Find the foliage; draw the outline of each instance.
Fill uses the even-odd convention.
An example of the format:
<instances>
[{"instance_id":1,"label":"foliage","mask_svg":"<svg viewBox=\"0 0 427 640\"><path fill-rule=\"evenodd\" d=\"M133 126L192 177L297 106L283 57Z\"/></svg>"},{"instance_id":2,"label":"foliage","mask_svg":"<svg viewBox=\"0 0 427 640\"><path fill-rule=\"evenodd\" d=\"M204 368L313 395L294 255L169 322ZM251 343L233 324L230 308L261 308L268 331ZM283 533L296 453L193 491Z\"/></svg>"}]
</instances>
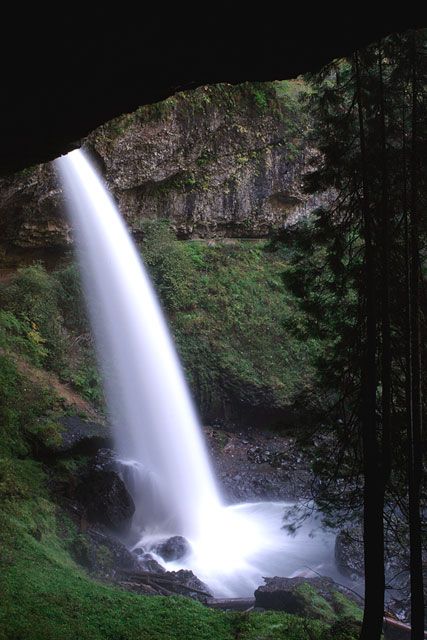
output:
<instances>
[{"instance_id":1,"label":"foliage","mask_svg":"<svg viewBox=\"0 0 427 640\"><path fill-rule=\"evenodd\" d=\"M42 429L44 438L55 438L56 430L54 417L57 409L56 401L50 390L36 384L18 372L15 364L10 357L0 354L0 456L13 455L22 456L28 452L28 445L23 436Z\"/></svg>"},{"instance_id":2,"label":"foliage","mask_svg":"<svg viewBox=\"0 0 427 640\"><path fill-rule=\"evenodd\" d=\"M78 336L87 332L88 328L88 321L82 293L81 278L76 264L73 263L63 268L56 270L52 275L58 283L57 292L57 304L66 329L73 334Z\"/></svg>"},{"instance_id":3,"label":"foliage","mask_svg":"<svg viewBox=\"0 0 427 640\"><path fill-rule=\"evenodd\" d=\"M278 102L280 106L280 117L286 126L287 132L287 137L286 141L289 151L296 153L300 149L302 140L306 141L307 135L312 130L313 121L310 110L306 108L306 101L312 90L310 84L300 77L294 80L289 80L277 81L273 83Z\"/></svg>"},{"instance_id":4,"label":"foliage","mask_svg":"<svg viewBox=\"0 0 427 640\"><path fill-rule=\"evenodd\" d=\"M237 241L212 245L199 241L177 241L165 223L150 223L146 231L142 252L166 311L192 387L204 412L222 399L231 386L241 388L247 384L263 393L268 388L273 403L280 405L292 404L298 394L313 392L315 378L314 361L322 348L321 340L304 330L298 336L293 327L306 327L304 312L298 309L293 296L282 281L282 273L286 266L286 258L278 253L271 252L267 242Z\"/></svg>"},{"instance_id":5,"label":"foliage","mask_svg":"<svg viewBox=\"0 0 427 640\"><path fill-rule=\"evenodd\" d=\"M48 354L45 344L45 340L41 335L35 323L25 319L18 319L12 312L4 310L0 310L0 348L7 351L11 349L18 353L23 353L35 364L41 365L45 361Z\"/></svg>"},{"instance_id":6,"label":"foliage","mask_svg":"<svg viewBox=\"0 0 427 640\"><path fill-rule=\"evenodd\" d=\"M427 137L425 101L425 32L412 32L387 38L344 60L335 61L311 79L312 91L307 103L314 119L313 142L321 153L317 169L310 175L307 184L312 192L328 189L332 196L329 204L317 217L311 235L322 241L325 269L321 279L322 296L317 300L313 282L297 269L295 283L306 309L315 300L309 312L319 319L318 303L322 302L321 312L329 321L328 307L336 310L337 337L320 379L337 397L329 406L339 408L341 416L335 435L336 454L317 466L323 476L318 497L324 505L332 503L341 492L340 508L348 497L351 511L360 500L362 475L366 594L362 638L380 637L382 623L384 587L384 520L391 532L390 511L399 511L399 518L408 522L411 540L412 618L415 636L423 631L421 490L422 466L421 452L423 404L420 362L427 356L420 337L425 331L425 299L420 266L426 245L426 230L420 215L427 201L427 184L421 168Z\"/></svg>"},{"instance_id":7,"label":"foliage","mask_svg":"<svg viewBox=\"0 0 427 640\"><path fill-rule=\"evenodd\" d=\"M42 266L36 264L29 267L21 268L11 282L2 285L0 289L0 306L6 311L14 315L18 322L14 328L16 333L25 331L27 337L34 347L39 347L38 354L48 368L59 370L63 363L62 357L64 336L62 331L61 318L58 306L58 292L56 282L50 277Z\"/></svg>"},{"instance_id":8,"label":"foliage","mask_svg":"<svg viewBox=\"0 0 427 640\"><path fill-rule=\"evenodd\" d=\"M21 355L32 364L52 370L58 374L63 381L71 383L84 397L99 406L103 400L99 375L96 363L82 295L79 273L76 264L71 264L50 274L39 263L29 267L21 268L12 280L0 285L0 347L5 353Z\"/></svg>"},{"instance_id":9,"label":"foliage","mask_svg":"<svg viewBox=\"0 0 427 640\"><path fill-rule=\"evenodd\" d=\"M329 626L321 622L313 620L309 620L292 615L278 612L265 612L261 613L240 614L236 615L236 631L234 637L250 640L323 640L323 633L327 633Z\"/></svg>"},{"instance_id":10,"label":"foliage","mask_svg":"<svg viewBox=\"0 0 427 640\"><path fill-rule=\"evenodd\" d=\"M271 97L266 89L266 85L263 83L258 84L254 83L250 85L254 101L258 108L262 110L266 110L268 108Z\"/></svg>"}]
</instances>

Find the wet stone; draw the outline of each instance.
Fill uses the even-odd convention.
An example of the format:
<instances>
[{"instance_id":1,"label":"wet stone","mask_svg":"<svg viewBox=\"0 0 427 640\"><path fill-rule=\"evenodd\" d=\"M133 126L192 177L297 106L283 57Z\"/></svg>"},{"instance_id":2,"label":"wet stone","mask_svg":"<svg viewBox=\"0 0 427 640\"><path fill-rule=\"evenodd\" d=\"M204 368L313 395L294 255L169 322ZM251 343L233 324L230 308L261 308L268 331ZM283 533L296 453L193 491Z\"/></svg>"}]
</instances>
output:
<instances>
[{"instance_id":1,"label":"wet stone","mask_svg":"<svg viewBox=\"0 0 427 640\"><path fill-rule=\"evenodd\" d=\"M185 538L181 536L174 536L156 546L155 551L160 556L166 561L171 561L181 559L189 553L191 549L189 542Z\"/></svg>"}]
</instances>

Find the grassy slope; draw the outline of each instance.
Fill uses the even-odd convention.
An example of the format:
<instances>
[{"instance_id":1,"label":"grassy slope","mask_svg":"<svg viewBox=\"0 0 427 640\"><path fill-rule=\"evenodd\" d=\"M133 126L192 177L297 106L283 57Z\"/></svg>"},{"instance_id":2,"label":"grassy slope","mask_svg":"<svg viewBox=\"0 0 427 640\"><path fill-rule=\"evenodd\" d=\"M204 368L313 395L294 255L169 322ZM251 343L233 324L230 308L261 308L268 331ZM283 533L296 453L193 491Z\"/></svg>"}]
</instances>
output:
<instances>
[{"instance_id":1,"label":"grassy slope","mask_svg":"<svg viewBox=\"0 0 427 640\"><path fill-rule=\"evenodd\" d=\"M229 614L210 610L198 603L182 597L173 598L140 596L93 581L75 562L70 554L70 547L77 534L75 527L64 512L53 502L48 490L48 479L56 469L51 468L48 475L40 463L31 459L24 433L32 430L32 423L23 424L18 410L14 429L2 430L0 444L2 458L0 477L0 639L20 640L88 639L92 640L171 639L183 640L200 639L264 638L299 639L318 638L325 625L282 614ZM43 402L37 406L40 412L47 410L47 405ZM15 401L19 401L19 386L15 386ZM36 410L32 417L36 424L38 419ZM19 379L28 389L30 382ZM1 366L6 366L4 357Z\"/></svg>"},{"instance_id":2,"label":"grassy slope","mask_svg":"<svg viewBox=\"0 0 427 640\"><path fill-rule=\"evenodd\" d=\"M92 400L100 397L96 379L87 364L93 365L89 342L80 339L86 329L80 306L78 281L73 266L50 276L37 266L22 271L14 281L1 289L0 342L0 639L100 639L213 638L317 640L326 628L320 623L277 613L231 614L210 610L195 602L180 597L172 598L139 596L94 581L74 561L70 550L78 532L68 517L53 500L48 488L52 476L62 471L56 464L47 469L33 459L29 442L35 437L47 441L60 437L56 419L68 409L52 390L43 386L44 376L28 379L33 370L57 372ZM292 394L297 376L293 364L305 370L304 356L306 345L298 345L288 334L288 323L298 317L280 279L284 263L264 251L263 243L240 243L228 246L209 247L201 243L177 243L159 225L148 233L144 250L187 363L190 381L216 379L218 368L251 383L268 381L279 393ZM17 371L14 357L16 352L32 366ZM157 245L157 251L150 254L150 248Z\"/></svg>"}]
</instances>

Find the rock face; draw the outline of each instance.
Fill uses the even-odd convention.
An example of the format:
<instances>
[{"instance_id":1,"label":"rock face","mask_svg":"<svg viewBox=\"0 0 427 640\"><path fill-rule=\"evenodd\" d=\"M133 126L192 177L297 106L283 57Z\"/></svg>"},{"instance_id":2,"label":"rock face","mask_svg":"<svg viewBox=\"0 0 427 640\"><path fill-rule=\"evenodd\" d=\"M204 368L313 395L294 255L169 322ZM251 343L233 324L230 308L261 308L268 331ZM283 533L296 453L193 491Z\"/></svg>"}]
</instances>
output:
<instances>
[{"instance_id":1,"label":"rock face","mask_svg":"<svg viewBox=\"0 0 427 640\"><path fill-rule=\"evenodd\" d=\"M260 237L318 205L321 199L302 193L302 180L317 155L304 144L304 121L297 107L293 90L290 95L283 89L284 83L247 84L237 86L215 85L181 93L160 103L139 108L136 112L115 119L91 133L83 144L92 152L132 231L138 235L145 220L169 218L179 237ZM61 189L51 163L33 167L0 181L0 236L3 240L3 252L13 249L63 249L72 245L72 232L64 216L64 205Z\"/></svg>"},{"instance_id":2,"label":"rock face","mask_svg":"<svg viewBox=\"0 0 427 640\"><path fill-rule=\"evenodd\" d=\"M350 528L345 528L338 533L335 544L335 556L338 566L343 573L351 577L357 578L364 576L363 543L363 533L360 526L355 526Z\"/></svg>"}]
</instances>

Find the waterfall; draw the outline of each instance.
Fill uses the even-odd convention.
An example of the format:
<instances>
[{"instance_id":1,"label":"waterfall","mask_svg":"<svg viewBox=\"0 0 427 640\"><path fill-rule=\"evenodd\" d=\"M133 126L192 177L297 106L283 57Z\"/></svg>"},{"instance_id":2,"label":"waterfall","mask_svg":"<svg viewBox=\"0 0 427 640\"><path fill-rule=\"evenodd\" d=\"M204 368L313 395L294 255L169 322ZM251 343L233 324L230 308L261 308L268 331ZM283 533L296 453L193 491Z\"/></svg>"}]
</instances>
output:
<instances>
[{"instance_id":1,"label":"waterfall","mask_svg":"<svg viewBox=\"0 0 427 640\"><path fill-rule=\"evenodd\" d=\"M83 282L105 386L108 408L112 423L117 452L123 458L134 461L136 471L143 469L141 476L150 479L151 492L155 492L155 500L137 502L145 509L140 518L189 537L197 536L206 517L220 507L221 501L215 482L197 418L182 370L161 309L144 265L114 202L83 151L76 150L56 161L64 184L77 244Z\"/></svg>"},{"instance_id":2,"label":"waterfall","mask_svg":"<svg viewBox=\"0 0 427 640\"><path fill-rule=\"evenodd\" d=\"M215 481L198 421L178 358L159 304L141 258L110 195L83 152L77 149L56 161L64 185L75 236L85 295L103 377L106 398L122 475L137 504L133 525L139 545L155 549L155 543L171 535L181 534L191 542L191 553L179 561L163 563L170 569L189 568L208 584L217 596L250 596L265 575L291 576L307 570L307 565L330 576L337 573L334 558L334 536L320 529L317 514L307 520L294 537L283 532L283 513L290 504L269 502L224 506Z\"/></svg>"}]
</instances>

